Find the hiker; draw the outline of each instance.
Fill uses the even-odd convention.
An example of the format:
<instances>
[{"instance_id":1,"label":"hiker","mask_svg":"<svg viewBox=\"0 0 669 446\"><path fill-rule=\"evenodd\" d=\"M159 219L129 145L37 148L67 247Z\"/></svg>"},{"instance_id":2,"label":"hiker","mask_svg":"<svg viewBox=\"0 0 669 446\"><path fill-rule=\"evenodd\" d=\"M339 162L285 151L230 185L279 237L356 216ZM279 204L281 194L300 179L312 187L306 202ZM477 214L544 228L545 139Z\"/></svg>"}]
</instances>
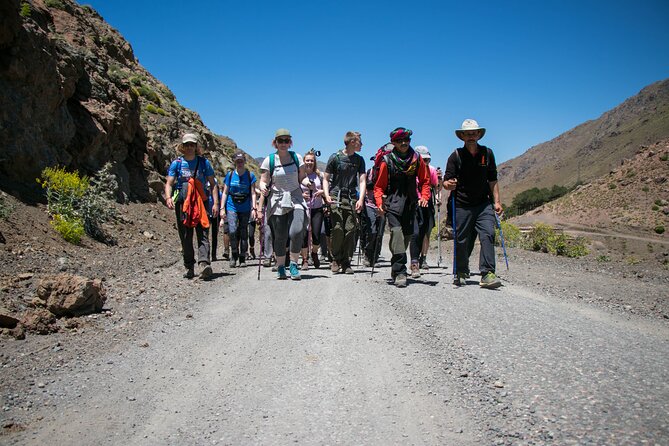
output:
<instances>
[{"instance_id":1,"label":"hiker","mask_svg":"<svg viewBox=\"0 0 669 446\"><path fill-rule=\"evenodd\" d=\"M231 253L229 264L230 268L246 266L246 255L248 248L248 224L255 207L256 200L255 189L256 176L245 168L246 159L244 153L238 151L233 158L236 167L226 174L224 181L221 208L221 214L227 218L230 239Z\"/></svg>"},{"instance_id":2,"label":"hiker","mask_svg":"<svg viewBox=\"0 0 669 446\"><path fill-rule=\"evenodd\" d=\"M169 165L164 191L167 208L175 210L182 249L184 265L186 269L184 277L190 279L194 277L195 255L193 245L193 229L196 233L198 246L198 263L201 269L200 278L209 279L212 274L209 258L210 250L208 235L209 222L204 204L204 186L208 181L211 188L210 195L214 197L211 212L214 217L218 216L219 208L218 195L218 188L214 176L214 171L210 162L202 156L202 149L198 142L198 136L193 133L185 133L177 147L177 152L181 155ZM191 207L190 203L197 203ZM188 207L188 214L184 209ZM193 197L193 202L188 200Z\"/></svg>"},{"instance_id":3,"label":"hiker","mask_svg":"<svg viewBox=\"0 0 669 446\"><path fill-rule=\"evenodd\" d=\"M306 203L302 194L301 184L309 188L313 187L306 176L304 164L302 156L288 149L292 147L292 138L289 130L282 128L276 131L272 144L276 151L264 159L261 165L260 198L260 207L257 211L259 222L267 215L267 222L271 228L274 252L277 265L277 278L282 280L287 278L286 271L286 244L290 244L289 271L292 280L300 280L301 276L297 265L306 227ZM266 200L268 204L266 211L264 208Z\"/></svg>"},{"instance_id":4,"label":"hiker","mask_svg":"<svg viewBox=\"0 0 669 446\"><path fill-rule=\"evenodd\" d=\"M326 165L323 182L324 198L326 203L330 208L331 232L331 271L335 273L342 272L346 274L354 274L351 263L355 247L355 233L358 226L358 214L364 210L364 200L366 188L366 172L364 158L358 154L362 146L361 136L359 132L349 131L344 136L344 148L331 155Z\"/></svg>"},{"instance_id":5,"label":"hiker","mask_svg":"<svg viewBox=\"0 0 669 446\"><path fill-rule=\"evenodd\" d=\"M210 244L211 250L211 262L218 261L217 256L218 241L219 227L221 224L221 216L220 212L217 216L213 216L214 204L214 198L212 194L208 194L208 205L207 207L209 211L208 216L210 220L211 238ZM218 203L222 203L222 191L218 184L216 177L214 180L218 190ZM211 186L208 181L206 190L211 190Z\"/></svg>"},{"instance_id":6,"label":"hiker","mask_svg":"<svg viewBox=\"0 0 669 446\"><path fill-rule=\"evenodd\" d=\"M435 208L439 205L440 185L437 171L434 167L430 166L431 155L427 147L423 146L417 146L415 150L422 158L429 171L430 199L427 207L418 207L414 224L414 232L411 239L410 250L411 260L410 271L412 278L420 278L420 269L429 269L426 258L430 242L430 236L435 225Z\"/></svg>"},{"instance_id":7,"label":"hiker","mask_svg":"<svg viewBox=\"0 0 669 446\"><path fill-rule=\"evenodd\" d=\"M379 166L378 176L374 188L374 194L379 213L386 218L390 231L389 247L392 254L391 261L391 278L397 287L403 287L407 285L406 253L413 232L416 207L427 207L430 196L429 171L423 160L410 145L412 131L403 127L399 127L390 132L390 141L393 145L393 150L384 155Z\"/></svg>"},{"instance_id":8,"label":"hiker","mask_svg":"<svg viewBox=\"0 0 669 446\"><path fill-rule=\"evenodd\" d=\"M369 168L366 173L365 211L362 215L361 223L364 242L362 245L364 252L363 266L367 267L375 265L378 261L382 244L382 239L385 226L385 220L379 212L374 199L374 187L373 168ZM371 156L370 161L375 161L375 156Z\"/></svg>"},{"instance_id":9,"label":"hiker","mask_svg":"<svg viewBox=\"0 0 669 446\"><path fill-rule=\"evenodd\" d=\"M495 264L494 243L496 219L494 213L501 215L503 211L500 198L495 159L492 150L477 143L485 134L485 128L480 127L474 119L465 119L460 129L455 130L456 136L464 142L463 147L456 149L448 158L443 184L445 189L455 191L450 194L455 201L455 248L454 283L458 286L465 285L470 273L469 268L469 260L477 233L480 241L480 250L479 267L481 275L480 286L486 288L496 288L502 285L495 273Z\"/></svg>"},{"instance_id":10,"label":"hiker","mask_svg":"<svg viewBox=\"0 0 669 446\"><path fill-rule=\"evenodd\" d=\"M322 183L323 175L317 167L317 154L312 148L303 156L305 167L306 175L313 188L302 186L303 196L307 202L308 212L308 224L309 230L305 235L302 247L302 264L301 268L303 271L308 269L308 260L311 256L313 267L317 269L321 266L318 254L320 247L320 240L321 230L323 223L323 190ZM311 252L309 252L309 237L311 237Z\"/></svg>"}]
</instances>

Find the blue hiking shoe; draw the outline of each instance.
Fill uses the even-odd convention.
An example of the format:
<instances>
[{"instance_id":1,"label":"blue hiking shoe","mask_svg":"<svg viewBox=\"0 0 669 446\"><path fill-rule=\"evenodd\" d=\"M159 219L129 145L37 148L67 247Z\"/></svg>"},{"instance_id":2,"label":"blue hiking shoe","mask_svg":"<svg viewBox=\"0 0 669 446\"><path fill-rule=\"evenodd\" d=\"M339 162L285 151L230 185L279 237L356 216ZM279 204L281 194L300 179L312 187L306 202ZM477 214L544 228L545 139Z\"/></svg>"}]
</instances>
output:
<instances>
[{"instance_id":1,"label":"blue hiking shoe","mask_svg":"<svg viewBox=\"0 0 669 446\"><path fill-rule=\"evenodd\" d=\"M289 267L290 275L292 280L301 280L301 278L299 270L296 262L291 261Z\"/></svg>"},{"instance_id":2,"label":"blue hiking shoe","mask_svg":"<svg viewBox=\"0 0 669 446\"><path fill-rule=\"evenodd\" d=\"M277 267L277 279L282 280L287 280L286 269L284 265L280 265L278 266Z\"/></svg>"}]
</instances>

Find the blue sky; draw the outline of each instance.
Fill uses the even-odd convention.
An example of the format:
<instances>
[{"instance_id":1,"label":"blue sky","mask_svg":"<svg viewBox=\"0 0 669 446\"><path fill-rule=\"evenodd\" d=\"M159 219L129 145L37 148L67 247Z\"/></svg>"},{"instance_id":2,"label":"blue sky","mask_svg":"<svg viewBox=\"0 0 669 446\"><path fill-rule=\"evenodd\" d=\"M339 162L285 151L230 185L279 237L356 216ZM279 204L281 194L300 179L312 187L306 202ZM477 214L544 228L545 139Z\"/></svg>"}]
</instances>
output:
<instances>
[{"instance_id":1,"label":"blue sky","mask_svg":"<svg viewBox=\"0 0 669 446\"><path fill-rule=\"evenodd\" d=\"M488 131L482 142L494 149L498 163L518 156L534 145L553 138L586 120L594 119L653 82L669 77L669 1L615 1L412 1L261 1L93 0L88 2L130 42L141 64L172 89L180 103L200 113L205 124L215 133L227 135L252 156L266 156L271 150L270 143L277 128L288 127L293 134L294 148L302 153L313 146L323 152L322 159L340 147L346 130L362 131L366 159L388 140L388 132L399 125L414 130L413 145L428 145L435 165L444 166L448 156L459 143L453 132L465 118L476 118Z\"/></svg>"}]
</instances>

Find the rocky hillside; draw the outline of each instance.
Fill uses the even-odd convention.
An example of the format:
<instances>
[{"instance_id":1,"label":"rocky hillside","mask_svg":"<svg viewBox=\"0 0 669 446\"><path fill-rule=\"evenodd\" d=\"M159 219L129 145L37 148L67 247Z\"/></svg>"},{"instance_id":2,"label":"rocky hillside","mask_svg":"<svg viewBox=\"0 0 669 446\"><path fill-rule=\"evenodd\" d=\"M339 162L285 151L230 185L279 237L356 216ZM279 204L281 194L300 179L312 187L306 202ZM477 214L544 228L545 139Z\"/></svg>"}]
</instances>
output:
<instances>
[{"instance_id":1,"label":"rocky hillside","mask_svg":"<svg viewBox=\"0 0 669 446\"><path fill-rule=\"evenodd\" d=\"M499 176L505 203L509 205L516 194L533 187L550 187L554 185L573 186L579 181L586 182L606 174L620 164L621 161L634 155L640 146L653 144L665 138L669 138L669 78L648 86L635 96L630 98L597 119L582 124L550 141L534 146L522 155L499 165Z\"/></svg>"},{"instance_id":2,"label":"rocky hillside","mask_svg":"<svg viewBox=\"0 0 669 446\"><path fill-rule=\"evenodd\" d=\"M121 200L155 201L160 195L168 164L175 156L175 146L181 134L188 130L200 133L206 153L219 173L228 169L236 144L229 138L214 134L206 128L198 114L180 105L168 87L155 78L138 63L130 44L93 9L68 0L6 0L0 3L0 136L3 143L0 167L0 189L27 200L39 199L40 195L35 179L44 167L58 165L90 175L110 161L119 180Z\"/></svg>"}]
</instances>

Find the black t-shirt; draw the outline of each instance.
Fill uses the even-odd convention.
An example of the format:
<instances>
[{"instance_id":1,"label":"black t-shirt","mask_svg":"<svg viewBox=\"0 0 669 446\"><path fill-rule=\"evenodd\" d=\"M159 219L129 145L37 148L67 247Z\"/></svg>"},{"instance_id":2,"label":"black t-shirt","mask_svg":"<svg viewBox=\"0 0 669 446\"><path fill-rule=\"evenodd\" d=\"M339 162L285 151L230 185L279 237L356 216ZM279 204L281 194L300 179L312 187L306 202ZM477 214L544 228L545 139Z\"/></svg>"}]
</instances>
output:
<instances>
[{"instance_id":1,"label":"black t-shirt","mask_svg":"<svg viewBox=\"0 0 669 446\"><path fill-rule=\"evenodd\" d=\"M329 158L326 167L325 172L330 175L330 194L333 195L340 191L347 193L353 193L358 190L359 182L359 175L365 173L365 161L358 153L348 156L339 150Z\"/></svg>"},{"instance_id":2,"label":"black t-shirt","mask_svg":"<svg viewBox=\"0 0 669 446\"><path fill-rule=\"evenodd\" d=\"M462 207L473 207L487 202L491 202L491 194L489 182L497 181L497 168L493 152L486 147L479 145L475 157L464 147L457 149L448 158L444 179L447 180L454 178L458 179L456 190L456 205ZM458 163L458 153L460 160Z\"/></svg>"}]
</instances>

